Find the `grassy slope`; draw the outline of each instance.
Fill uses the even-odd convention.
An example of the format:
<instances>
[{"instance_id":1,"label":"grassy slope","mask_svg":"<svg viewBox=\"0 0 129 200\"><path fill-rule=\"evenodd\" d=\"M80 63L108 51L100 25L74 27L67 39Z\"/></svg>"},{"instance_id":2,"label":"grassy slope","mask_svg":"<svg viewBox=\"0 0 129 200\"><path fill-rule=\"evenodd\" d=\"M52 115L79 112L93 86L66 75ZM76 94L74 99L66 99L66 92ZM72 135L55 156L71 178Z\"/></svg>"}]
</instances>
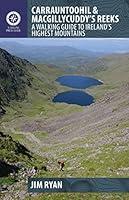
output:
<instances>
[{"instance_id":1,"label":"grassy slope","mask_svg":"<svg viewBox=\"0 0 129 200\"><path fill-rule=\"evenodd\" d=\"M58 153L56 154L57 158L65 158L67 161L66 171L62 174L58 171L54 171L54 175L54 176L65 177L65 176L82 177L106 176L111 177L123 177L123 176L127 177L129 174L128 169L129 163L128 152L129 154L128 143L122 141L117 143L117 140L110 144L110 143L97 148L93 148L91 147L87 148L87 145L92 146L94 142L94 133L91 134L79 141L80 140L75 140L72 149L72 143L68 143L69 147L71 144L71 149L67 151L67 145L62 146L66 151L61 150L60 145L56 145L53 147L46 149L48 151L57 151ZM111 56L103 59L104 67L108 66L107 70L105 70L93 73L93 76L100 79L104 81L104 85L93 88L87 90L94 95L96 99L102 98L105 93L115 92L119 92L119 88L128 83L129 77L129 55L122 56L118 55L114 55L116 56ZM37 198L31 198L35 200L40 199L61 199L59 198L66 199L92 199L90 200L99 199L108 199L112 200L120 199L125 200L129 198L128 194L121 194L116 194L72 194L60 194L44 195ZM115 135L112 137L116 138L120 136L123 129L129 126L128 120L123 120L118 127L106 128L104 132L98 135L96 139L100 140L100 136L104 139L105 135ZM116 110L126 105L129 102L123 102L123 104L119 105L116 104ZM53 176L53 172L49 174L46 174L46 177L50 177ZM117 150L123 147L123 150ZM75 166L72 165L74 161Z\"/></svg>"},{"instance_id":2,"label":"grassy slope","mask_svg":"<svg viewBox=\"0 0 129 200\"><path fill-rule=\"evenodd\" d=\"M129 54L123 54L125 55L117 54L115 55L107 56L107 57L100 59L97 63L95 73L93 69L92 74L92 75L99 79L103 81L104 83L105 84L100 87L96 87L88 90L94 94L95 98L99 98L109 91L110 92L114 91L120 88L122 85L127 83L129 79ZM98 70L99 68L101 69L101 65L103 70Z\"/></svg>"},{"instance_id":3,"label":"grassy slope","mask_svg":"<svg viewBox=\"0 0 129 200\"><path fill-rule=\"evenodd\" d=\"M30 71L29 73L31 77L33 79L32 83L32 87L28 87L27 92L28 90L28 96L26 96L25 100L21 102L12 101L9 107L6 107L7 114L3 117L2 121L6 121L14 118L21 117L34 117L40 114L44 116L42 117L47 117L65 114L66 113L67 114L73 111L79 111L82 109L78 106L74 106L70 105L66 108L65 104L56 104L52 103L52 99L54 95L56 95L59 91L63 91L67 89L66 87L61 86L57 83L55 81L56 78L62 74L64 74L64 71L57 68L53 66L43 65L37 65L38 72L34 73Z\"/></svg>"},{"instance_id":4,"label":"grassy slope","mask_svg":"<svg viewBox=\"0 0 129 200\"><path fill-rule=\"evenodd\" d=\"M118 145L126 147L121 151L114 150L117 145L117 142L100 146L96 148L93 144L94 144L94 133L89 132L88 135L81 139L80 140L76 139L73 142L69 141L68 144L65 143L61 145L59 143L49 147L43 147L39 150L45 152L49 154L49 152L56 152L56 156L51 158L51 165L54 165L52 170L44 174L40 174L40 176L53 177L71 177L102 176L109 176L113 177L120 176L127 176L129 171L123 171L123 169L128 167L129 163L128 152L129 152L128 145L125 141L118 144ZM108 69L103 71L97 71L92 75L104 81L104 85L97 87L87 90L94 95L96 99L102 98L105 93L114 92L119 92L119 88L124 84L128 83L129 71L129 56L117 56L113 57L105 58L103 60L104 65L109 67ZM29 116L29 119L35 117L39 119L45 116L49 118L51 114L53 116L66 113L66 114L71 112L71 110L80 110L80 107L55 104L51 103L47 98L41 96L36 91L35 95L33 88L29 95L32 99L28 99L21 104L17 104L19 112L23 111L22 112L23 117ZM33 200L42 199L81 199L92 199L90 200L99 199L128 199L128 194L118 194L114 195L110 194L109 195L105 194L53 194L51 195L45 194L32 198L28 198ZM120 134L123 129L129 126L128 121L122 121L118 127L109 127L102 129L102 132L95 139L99 141L102 137L105 141L105 135L111 135L115 138ZM57 170L56 161L59 158L64 158L67 160L66 165L66 170L62 173ZM53 79L62 73L55 71L51 73L53 69L45 68L46 70L45 75L50 82L55 80ZM16 130L15 137L19 140L27 145L28 145L29 141L25 141L25 138L23 137ZM34 133L39 139L44 140L44 133L42 137L42 132ZM116 105L116 110L121 108L126 105ZM51 91L55 91L55 88L51 89L50 87L50 100L52 95L53 95ZM64 89L57 84L57 91ZM40 83L36 78L37 89ZM117 174L118 168L122 168L122 171ZM43 116L38 117L41 112L43 112ZM40 70L44 72L42 65ZM34 144L32 144L28 147L32 148ZM6 121L6 117L2 120ZM126 101L127 107L128 105ZM48 92L49 90L45 91Z\"/></svg>"},{"instance_id":5,"label":"grassy slope","mask_svg":"<svg viewBox=\"0 0 129 200\"><path fill-rule=\"evenodd\" d=\"M28 147L28 142L22 134L13 134L13 131L7 127L3 126L4 122L9 122L12 120L22 118L25 120L35 117L41 113L42 112L43 117L47 117L51 115L55 116L56 115L63 114L63 110L65 109L65 105L56 105L51 102L52 97L57 93L60 88L60 90L62 89L58 85L54 84L56 78L60 75L61 75L62 71L53 66L43 65L37 65L37 70L34 71L28 68L28 77L30 77L32 82L32 87L26 86L26 89L28 93L24 101L18 101L14 100L10 102L9 106L6 105L6 115L3 116L0 120L0 125L1 123L0 130L5 132L7 136L8 134L12 136L13 140L6 138L3 142L3 138L0 142L0 146L1 144L2 146L0 150L0 158L3 159L1 158L7 159L10 163L17 162L22 162L29 167L34 166L34 165L39 166L44 163L46 159L40 157L40 156L34 154L32 155L34 156L30 162L30 159L21 154L19 156L15 150L16 148L15 141L20 142L23 144L23 139L24 141L24 145ZM13 180L8 177L3 177L5 178L1 178L1 180L0 184L9 184L13 183ZM66 114L67 113L71 112L71 110L75 110L75 106L69 106L68 110L67 108L66 110ZM33 145L32 143L33 147L36 147Z\"/></svg>"}]
</instances>

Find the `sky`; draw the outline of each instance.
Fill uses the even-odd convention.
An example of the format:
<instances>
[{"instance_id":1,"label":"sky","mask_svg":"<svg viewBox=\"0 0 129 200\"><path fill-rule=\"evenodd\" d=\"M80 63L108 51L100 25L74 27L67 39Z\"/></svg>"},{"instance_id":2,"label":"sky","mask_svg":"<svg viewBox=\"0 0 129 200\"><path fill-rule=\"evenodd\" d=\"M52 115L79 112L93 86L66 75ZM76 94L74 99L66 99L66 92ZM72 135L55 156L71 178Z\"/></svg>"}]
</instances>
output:
<instances>
[{"instance_id":1,"label":"sky","mask_svg":"<svg viewBox=\"0 0 129 200\"><path fill-rule=\"evenodd\" d=\"M67 38L62 39L60 38L56 39L52 38L48 39L49 38L1 38L0 41L0 43L3 42L1 43L5 42L10 44L11 43L17 43L21 44L26 45L46 46L69 46L80 49L85 50L83 49L96 52L121 52L126 53L124 52L129 52L129 38L123 38L118 39L114 38L109 39L103 38L98 39L96 38L93 39L89 38L71 38L65 39Z\"/></svg>"}]
</instances>

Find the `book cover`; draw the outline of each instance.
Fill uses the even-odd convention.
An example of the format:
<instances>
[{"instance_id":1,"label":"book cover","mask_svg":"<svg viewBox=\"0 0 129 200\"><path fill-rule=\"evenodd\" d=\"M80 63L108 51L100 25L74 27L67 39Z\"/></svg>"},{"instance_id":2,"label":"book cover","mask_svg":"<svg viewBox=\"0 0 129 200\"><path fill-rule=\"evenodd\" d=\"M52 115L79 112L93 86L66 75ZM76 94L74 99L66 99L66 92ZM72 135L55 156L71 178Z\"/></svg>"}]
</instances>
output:
<instances>
[{"instance_id":1,"label":"book cover","mask_svg":"<svg viewBox=\"0 0 129 200\"><path fill-rule=\"evenodd\" d=\"M114 200L122 199L124 200L129 199L129 115L129 0L102 0L89 1L83 0L79 1L67 0L46 1L42 0L4 0L0 5L0 200L61 200L74 199L81 200L85 199L90 200L101 200L105 199Z\"/></svg>"}]
</instances>

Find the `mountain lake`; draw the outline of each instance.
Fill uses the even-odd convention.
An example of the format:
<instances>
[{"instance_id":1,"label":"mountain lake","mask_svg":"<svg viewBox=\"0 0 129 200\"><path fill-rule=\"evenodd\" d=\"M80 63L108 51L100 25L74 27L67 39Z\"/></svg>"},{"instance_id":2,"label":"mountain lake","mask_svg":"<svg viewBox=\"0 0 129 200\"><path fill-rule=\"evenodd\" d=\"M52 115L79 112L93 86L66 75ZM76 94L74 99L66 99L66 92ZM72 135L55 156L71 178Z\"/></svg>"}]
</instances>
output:
<instances>
[{"instance_id":1,"label":"mountain lake","mask_svg":"<svg viewBox=\"0 0 129 200\"><path fill-rule=\"evenodd\" d=\"M85 89L92 86L95 86L103 84L103 82L94 78L84 76L74 75L67 75L59 77L55 80L58 82L62 85L72 88L75 88L79 90L72 90L60 93L59 93L53 98L53 102L73 104L76 104L82 106L86 106L92 104L94 101L94 97L81 90L81 89Z\"/></svg>"}]
</instances>

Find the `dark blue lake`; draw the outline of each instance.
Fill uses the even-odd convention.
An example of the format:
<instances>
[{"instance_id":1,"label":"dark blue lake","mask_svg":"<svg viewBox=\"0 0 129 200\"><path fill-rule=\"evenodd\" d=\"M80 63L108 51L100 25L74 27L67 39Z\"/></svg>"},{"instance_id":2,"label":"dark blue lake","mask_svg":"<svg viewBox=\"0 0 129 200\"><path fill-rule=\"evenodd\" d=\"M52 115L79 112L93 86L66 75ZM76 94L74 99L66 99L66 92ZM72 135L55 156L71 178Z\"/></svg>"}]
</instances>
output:
<instances>
[{"instance_id":1,"label":"dark blue lake","mask_svg":"<svg viewBox=\"0 0 129 200\"><path fill-rule=\"evenodd\" d=\"M97 85L101 85L102 83L102 82L94 78L84 76L74 75L64 75L66 76L62 76L56 79L56 81L60 83L62 85L67 86L73 88L81 89L85 89L89 87Z\"/></svg>"},{"instance_id":2,"label":"dark blue lake","mask_svg":"<svg viewBox=\"0 0 129 200\"><path fill-rule=\"evenodd\" d=\"M53 98L53 102L59 102L71 104L75 104L83 106L86 106L92 104L94 102L94 98L90 95L83 91L79 90L70 90L72 91L68 91L60 93L59 93ZM60 77L55 80L60 83L62 85L67 86L72 88L81 89L85 89L92 86L95 86L103 84L102 82L96 79L89 77L74 75L67 75Z\"/></svg>"},{"instance_id":3,"label":"dark blue lake","mask_svg":"<svg viewBox=\"0 0 129 200\"><path fill-rule=\"evenodd\" d=\"M83 106L86 106L92 104L94 102L94 98L90 95L82 91L78 90L70 90L72 91L68 91L60 93L59 93L53 98L53 102L61 102L59 103L63 102L61 103L75 104Z\"/></svg>"}]
</instances>

